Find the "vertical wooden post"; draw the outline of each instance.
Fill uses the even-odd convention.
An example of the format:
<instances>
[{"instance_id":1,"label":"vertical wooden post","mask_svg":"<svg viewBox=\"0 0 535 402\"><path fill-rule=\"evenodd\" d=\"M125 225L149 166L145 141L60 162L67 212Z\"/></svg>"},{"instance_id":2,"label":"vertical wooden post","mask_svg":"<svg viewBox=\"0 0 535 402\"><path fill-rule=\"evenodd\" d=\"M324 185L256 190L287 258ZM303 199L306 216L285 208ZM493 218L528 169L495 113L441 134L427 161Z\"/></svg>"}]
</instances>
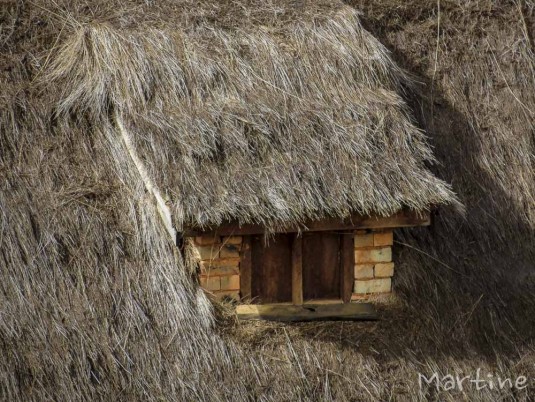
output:
<instances>
[{"instance_id":1,"label":"vertical wooden post","mask_svg":"<svg viewBox=\"0 0 535 402\"><path fill-rule=\"evenodd\" d=\"M342 234L341 247L341 295L344 303L350 303L354 284L354 236L353 231Z\"/></svg>"},{"instance_id":2,"label":"vertical wooden post","mask_svg":"<svg viewBox=\"0 0 535 402\"><path fill-rule=\"evenodd\" d=\"M292 244L292 303L295 305L303 305L303 288L302 265L302 257L303 241L302 236L299 236L297 232L294 236Z\"/></svg>"},{"instance_id":3,"label":"vertical wooden post","mask_svg":"<svg viewBox=\"0 0 535 402\"><path fill-rule=\"evenodd\" d=\"M241 252L240 253L240 291L242 300L246 302L250 302L251 298L252 278L252 261L251 240L251 236L243 236Z\"/></svg>"}]
</instances>

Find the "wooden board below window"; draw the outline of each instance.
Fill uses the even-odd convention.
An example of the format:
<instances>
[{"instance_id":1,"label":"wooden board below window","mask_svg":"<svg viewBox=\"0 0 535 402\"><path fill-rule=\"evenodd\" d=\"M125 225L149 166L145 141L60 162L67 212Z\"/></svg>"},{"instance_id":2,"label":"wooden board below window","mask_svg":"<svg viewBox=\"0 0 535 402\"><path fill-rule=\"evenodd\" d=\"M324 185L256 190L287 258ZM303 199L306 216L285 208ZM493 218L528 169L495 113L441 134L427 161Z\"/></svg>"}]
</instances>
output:
<instances>
[{"instance_id":1,"label":"wooden board below window","mask_svg":"<svg viewBox=\"0 0 535 402\"><path fill-rule=\"evenodd\" d=\"M373 320L377 319L377 314L373 305L369 303L347 303L345 304L324 304L312 305L310 304L302 306L274 304L268 305L238 305L236 311L238 318L242 320L270 320L286 322L338 320L350 321L367 320Z\"/></svg>"}]
</instances>

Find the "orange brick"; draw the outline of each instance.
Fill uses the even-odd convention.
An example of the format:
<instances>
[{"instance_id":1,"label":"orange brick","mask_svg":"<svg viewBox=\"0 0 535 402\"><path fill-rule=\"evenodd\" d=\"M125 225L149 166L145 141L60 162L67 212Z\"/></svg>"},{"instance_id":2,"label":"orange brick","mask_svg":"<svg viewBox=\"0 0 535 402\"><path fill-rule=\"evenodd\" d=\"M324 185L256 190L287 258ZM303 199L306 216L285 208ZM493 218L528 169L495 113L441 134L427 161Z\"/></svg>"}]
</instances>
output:
<instances>
[{"instance_id":1,"label":"orange brick","mask_svg":"<svg viewBox=\"0 0 535 402\"><path fill-rule=\"evenodd\" d=\"M239 258L240 254L240 245L230 244L224 244L221 248L220 253L220 257L223 258Z\"/></svg>"},{"instance_id":2,"label":"orange brick","mask_svg":"<svg viewBox=\"0 0 535 402\"><path fill-rule=\"evenodd\" d=\"M238 258L218 258L220 259L209 260L200 262L201 268L201 270L208 270L219 267L239 267L240 259Z\"/></svg>"},{"instance_id":3,"label":"orange brick","mask_svg":"<svg viewBox=\"0 0 535 402\"><path fill-rule=\"evenodd\" d=\"M240 288L240 276L238 275L232 275L230 276L221 276L221 290L239 290Z\"/></svg>"},{"instance_id":4,"label":"orange brick","mask_svg":"<svg viewBox=\"0 0 535 402\"><path fill-rule=\"evenodd\" d=\"M354 236L354 244L355 248L365 247L369 247L374 245L374 235L371 233L367 233L369 234L359 235L358 234Z\"/></svg>"},{"instance_id":5,"label":"orange brick","mask_svg":"<svg viewBox=\"0 0 535 402\"><path fill-rule=\"evenodd\" d=\"M355 279L356 278L360 279L365 278L373 278L374 269L374 265L372 264L356 264L354 270Z\"/></svg>"},{"instance_id":6,"label":"orange brick","mask_svg":"<svg viewBox=\"0 0 535 402\"><path fill-rule=\"evenodd\" d=\"M221 289L221 281L219 276L208 276L210 277L206 277L206 283L205 288L212 291L216 291Z\"/></svg>"},{"instance_id":7,"label":"orange brick","mask_svg":"<svg viewBox=\"0 0 535 402\"><path fill-rule=\"evenodd\" d=\"M198 246L196 247L198 258L201 260L210 260L217 259L219 256L219 246L217 245L211 245L207 246Z\"/></svg>"},{"instance_id":8,"label":"orange brick","mask_svg":"<svg viewBox=\"0 0 535 402\"><path fill-rule=\"evenodd\" d=\"M393 232L391 231L387 231L385 232L374 233L373 235L374 241L374 246L389 246L393 245Z\"/></svg>"},{"instance_id":9,"label":"orange brick","mask_svg":"<svg viewBox=\"0 0 535 402\"><path fill-rule=\"evenodd\" d=\"M239 275L239 267L237 266L214 266L216 267L211 267L207 270L203 270L203 268L201 268L201 272L211 276L220 276Z\"/></svg>"},{"instance_id":10,"label":"orange brick","mask_svg":"<svg viewBox=\"0 0 535 402\"><path fill-rule=\"evenodd\" d=\"M363 249L359 249L355 250L355 263L361 264L364 263L389 262L392 260L392 256L391 247L383 247L381 248Z\"/></svg>"},{"instance_id":11,"label":"orange brick","mask_svg":"<svg viewBox=\"0 0 535 402\"><path fill-rule=\"evenodd\" d=\"M212 236L199 236L195 237L195 243L198 245L204 246L208 245L219 244L220 240L219 236L215 236L211 235Z\"/></svg>"},{"instance_id":12,"label":"orange brick","mask_svg":"<svg viewBox=\"0 0 535 402\"><path fill-rule=\"evenodd\" d=\"M375 265L375 269L374 271L375 277L392 277L394 273L394 264L393 262L390 262L386 263L378 263Z\"/></svg>"},{"instance_id":13,"label":"orange brick","mask_svg":"<svg viewBox=\"0 0 535 402\"><path fill-rule=\"evenodd\" d=\"M355 281L354 289L354 293L360 294L386 293L391 291L391 278L380 278L382 279L358 280Z\"/></svg>"},{"instance_id":14,"label":"orange brick","mask_svg":"<svg viewBox=\"0 0 535 402\"><path fill-rule=\"evenodd\" d=\"M230 236L228 237L224 237L222 240L223 243L226 244L234 245L238 245L242 243L242 236Z\"/></svg>"}]
</instances>

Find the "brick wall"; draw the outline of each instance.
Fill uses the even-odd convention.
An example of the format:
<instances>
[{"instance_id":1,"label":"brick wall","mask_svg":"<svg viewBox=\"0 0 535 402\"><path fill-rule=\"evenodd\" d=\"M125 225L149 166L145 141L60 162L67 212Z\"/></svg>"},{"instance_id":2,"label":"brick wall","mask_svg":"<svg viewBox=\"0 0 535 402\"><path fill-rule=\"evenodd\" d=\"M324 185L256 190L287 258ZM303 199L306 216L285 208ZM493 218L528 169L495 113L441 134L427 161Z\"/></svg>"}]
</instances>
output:
<instances>
[{"instance_id":1,"label":"brick wall","mask_svg":"<svg viewBox=\"0 0 535 402\"><path fill-rule=\"evenodd\" d=\"M204 236L194 238L196 258L200 261L200 282L201 286L215 294L215 296L221 299L225 297L229 297L233 299L239 300L240 280L239 269L242 240L241 236L222 237Z\"/></svg>"},{"instance_id":2,"label":"brick wall","mask_svg":"<svg viewBox=\"0 0 535 402\"><path fill-rule=\"evenodd\" d=\"M394 271L394 264L392 260L393 230L373 231L356 231L354 237L355 268L354 272L355 278L353 293L353 298L358 299L370 294L383 293L391 292L392 285L391 281Z\"/></svg>"}]
</instances>

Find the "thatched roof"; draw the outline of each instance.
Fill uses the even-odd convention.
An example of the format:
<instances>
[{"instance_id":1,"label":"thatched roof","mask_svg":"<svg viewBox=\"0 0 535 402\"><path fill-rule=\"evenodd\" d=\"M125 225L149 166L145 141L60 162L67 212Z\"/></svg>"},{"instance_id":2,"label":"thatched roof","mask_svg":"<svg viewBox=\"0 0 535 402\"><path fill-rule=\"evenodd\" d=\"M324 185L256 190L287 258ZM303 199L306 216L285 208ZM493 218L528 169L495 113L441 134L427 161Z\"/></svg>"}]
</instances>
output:
<instances>
[{"instance_id":1,"label":"thatched roof","mask_svg":"<svg viewBox=\"0 0 535 402\"><path fill-rule=\"evenodd\" d=\"M421 373L441 371L474 372L479 368L508 377L533 373L532 363L534 316L533 278L535 213L534 158L535 64L533 54L533 6L524 25L520 3L479 0L475 2L440 2L440 19L434 2L419 0L402 3L390 0L363 1L376 30L419 77L430 85L412 100L418 104L419 123L431 134L440 164L432 169L446 180L453 181L468 211L467 220L447 208L438 215L432 230L401 230L397 240L408 245L400 255L395 289L401 300L377 325L341 323L305 326L255 328L259 331L232 336L245 351L239 356L209 328L211 313L202 292L192 284L180 258L175 259L152 203L117 133L111 107L121 112L154 179L176 202L178 191L178 156L159 146L169 139L145 121L165 95L154 86L142 87L140 98L125 93L138 76L155 81L166 76L152 64L152 74L132 75L124 94L119 91L123 70L89 79L82 71L106 71L96 63L105 59L111 69L121 58L103 59L104 51L79 56L88 63L69 77L47 79L63 45L80 39L79 31L87 30L86 43L105 28L119 34L124 40L150 38L149 29L185 36L215 28L253 32L252 23L286 33L298 14L301 23L322 27L336 10L352 14L341 6L309 4L300 9L268 1L244 8L236 1L231 12L223 10L224 2L187 3L183 1L101 0L14 0L0 5L0 354L0 400L319 400L381 400L414 393L414 379ZM466 390L471 399L528 398L531 389L494 391ZM425 386L416 396L424 400L436 391ZM75 95L81 81L89 85ZM451 398L446 390L436 397ZM95 101L86 96L92 87ZM54 110L71 111L56 116ZM148 139L156 141L152 152ZM443 31L437 44L438 27Z\"/></svg>"},{"instance_id":2,"label":"thatched roof","mask_svg":"<svg viewBox=\"0 0 535 402\"><path fill-rule=\"evenodd\" d=\"M272 225L283 222L297 223L326 216L347 216L350 212L388 216L402 209L427 210L434 205L451 202L454 197L448 186L431 174L426 166L433 158L423 133L413 125L406 105L399 94L405 78L390 58L386 49L361 26L356 11L337 2L193 2L179 1L153 5L123 5L133 11L108 14L109 9L100 8L73 10L64 24L72 29L49 58L43 77L57 88L56 110L60 115L83 116L93 125L86 130L113 129L112 111L117 111L128 128L136 149L158 187L171 198L176 226L213 224L230 219ZM82 23L90 17L92 23Z\"/></svg>"}]
</instances>

